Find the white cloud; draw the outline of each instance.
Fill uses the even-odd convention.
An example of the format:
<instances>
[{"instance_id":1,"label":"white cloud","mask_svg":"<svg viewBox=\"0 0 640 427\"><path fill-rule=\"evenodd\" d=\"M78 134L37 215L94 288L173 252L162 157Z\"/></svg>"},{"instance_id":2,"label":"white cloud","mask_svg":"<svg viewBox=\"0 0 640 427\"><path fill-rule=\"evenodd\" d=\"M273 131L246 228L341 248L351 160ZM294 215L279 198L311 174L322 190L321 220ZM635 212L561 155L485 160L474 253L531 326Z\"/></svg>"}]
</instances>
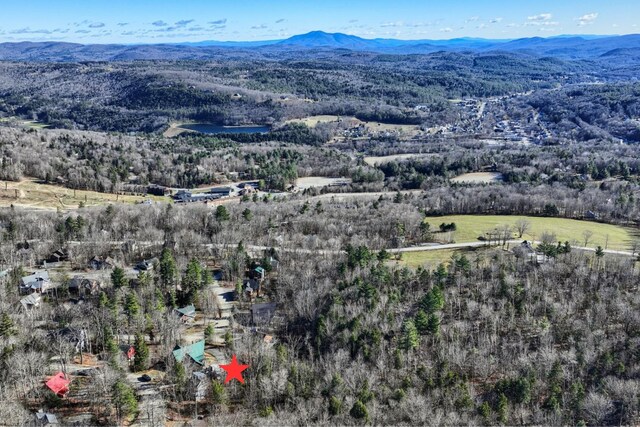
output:
<instances>
[{"instance_id":1,"label":"white cloud","mask_svg":"<svg viewBox=\"0 0 640 427\"><path fill-rule=\"evenodd\" d=\"M553 15L550 13L544 13L536 15L530 16L526 19L529 21L536 22L540 22L549 21L552 19Z\"/></svg>"},{"instance_id":2,"label":"white cloud","mask_svg":"<svg viewBox=\"0 0 640 427\"><path fill-rule=\"evenodd\" d=\"M598 13L589 13L577 18L578 24L578 26L584 26L589 25L594 23L598 16Z\"/></svg>"},{"instance_id":3,"label":"white cloud","mask_svg":"<svg viewBox=\"0 0 640 427\"><path fill-rule=\"evenodd\" d=\"M554 27L559 25L560 23L556 21L552 21L553 15L550 13L543 13L537 15L529 16L526 23L524 25L528 26L549 27Z\"/></svg>"},{"instance_id":4,"label":"white cloud","mask_svg":"<svg viewBox=\"0 0 640 427\"><path fill-rule=\"evenodd\" d=\"M453 29L449 27L444 28L440 29L441 32L449 33L453 31Z\"/></svg>"},{"instance_id":5,"label":"white cloud","mask_svg":"<svg viewBox=\"0 0 640 427\"><path fill-rule=\"evenodd\" d=\"M381 24L381 27L385 28L389 28L389 27L393 28L398 27L402 27L404 26L404 22L400 21L396 21L394 22L386 22Z\"/></svg>"},{"instance_id":6,"label":"white cloud","mask_svg":"<svg viewBox=\"0 0 640 427\"><path fill-rule=\"evenodd\" d=\"M469 18L465 21L467 23L472 22L476 22L480 20L480 17L478 16L473 16Z\"/></svg>"},{"instance_id":7,"label":"white cloud","mask_svg":"<svg viewBox=\"0 0 640 427\"><path fill-rule=\"evenodd\" d=\"M501 17L497 17L492 19L489 21L491 24L499 23L503 21L503 18Z\"/></svg>"}]
</instances>

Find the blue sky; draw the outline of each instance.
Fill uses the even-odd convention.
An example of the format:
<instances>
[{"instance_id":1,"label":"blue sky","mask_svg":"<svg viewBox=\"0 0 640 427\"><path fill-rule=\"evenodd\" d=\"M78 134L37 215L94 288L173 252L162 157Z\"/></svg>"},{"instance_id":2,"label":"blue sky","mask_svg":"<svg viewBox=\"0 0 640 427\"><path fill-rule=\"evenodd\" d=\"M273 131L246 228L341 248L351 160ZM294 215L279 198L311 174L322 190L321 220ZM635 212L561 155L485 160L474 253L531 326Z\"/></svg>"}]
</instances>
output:
<instances>
[{"instance_id":1,"label":"blue sky","mask_svg":"<svg viewBox=\"0 0 640 427\"><path fill-rule=\"evenodd\" d=\"M0 41L30 41L56 40L85 43L156 43L210 40L258 40L279 39L314 30L349 33L367 38L383 37L405 39L441 39L458 37L511 38L568 34L626 34L639 32L640 2L636 0L613 0L605 1L583 0L540 0L536 1L460 0L437 1L433 0L325 0L319 1L267 0L161 0L153 1L131 0L31 0L13 1L3 0L0 9Z\"/></svg>"}]
</instances>

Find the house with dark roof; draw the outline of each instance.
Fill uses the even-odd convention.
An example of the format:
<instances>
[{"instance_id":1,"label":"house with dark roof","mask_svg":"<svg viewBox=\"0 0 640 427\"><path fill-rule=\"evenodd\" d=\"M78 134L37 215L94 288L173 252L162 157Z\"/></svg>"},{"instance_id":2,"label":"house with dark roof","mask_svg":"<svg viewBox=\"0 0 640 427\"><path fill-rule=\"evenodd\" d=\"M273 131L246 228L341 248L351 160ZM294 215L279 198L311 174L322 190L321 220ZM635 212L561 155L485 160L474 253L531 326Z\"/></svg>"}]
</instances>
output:
<instances>
[{"instance_id":1,"label":"house with dark roof","mask_svg":"<svg viewBox=\"0 0 640 427\"><path fill-rule=\"evenodd\" d=\"M113 269L115 266L115 261L110 257L106 257L94 256L89 262L89 267L94 270Z\"/></svg>"},{"instance_id":2,"label":"house with dark roof","mask_svg":"<svg viewBox=\"0 0 640 427\"><path fill-rule=\"evenodd\" d=\"M248 298L252 298L254 296L259 296L260 291L261 287L261 283L259 280L253 279L244 279L243 282L243 287L244 291Z\"/></svg>"},{"instance_id":3,"label":"house with dark roof","mask_svg":"<svg viewBox=\"0 0 640 427\"><path fill-rule=\"evenodd\" d=\"M226 197L230 196L233 191L232 187L228 187L224 186L226 187L214 187L209 190L210 195L211 194L216 195L219 197Z\"/></svg>"},{"instance_id":4,"label":"house with dark roof","mask_svg":"<svg viewBox=\"0 0 640 427\"><path fill-rule=\"evenodd\" d=\"M155 267L159 262L158 258L153 258L148 260L144 260L138 263L135 268L139 271L149 271L154 269Z\"/></svg>"},{"instance_id":5,"label":"house with dark roof","mask_svg":"<svg viewBox=\"0 0 640 427\"><path fill-rule=\"evenodd\" d=\"M277 304L275 303L259 303L252 305L251 310L252 323L257 326L268 325L271 321L275 315Z\"/></svg>"},{"instance_id":6,"label":"house with dark roof","mask_svg":"<svg viewBox=\"0 0 640 427\"><path fill-rule=\"evenodd\" d=\"M100 292L102 288L102 284L96 280L86 278L82 276L76 276L69 281L69 292L79 295L93 295Z\"/></svg>"},{"instance_id":7,"label":"house with dark roof","mask_svg":"<svg viewBox=\"0 0 640 427\"><path fill-rule=\"evenodd\" d=\"M66 261L69 259L69 255L67 251L64 249L58 249L46 259L47 264L48 263L56 263Z\"/></svg>"}]
</instances>

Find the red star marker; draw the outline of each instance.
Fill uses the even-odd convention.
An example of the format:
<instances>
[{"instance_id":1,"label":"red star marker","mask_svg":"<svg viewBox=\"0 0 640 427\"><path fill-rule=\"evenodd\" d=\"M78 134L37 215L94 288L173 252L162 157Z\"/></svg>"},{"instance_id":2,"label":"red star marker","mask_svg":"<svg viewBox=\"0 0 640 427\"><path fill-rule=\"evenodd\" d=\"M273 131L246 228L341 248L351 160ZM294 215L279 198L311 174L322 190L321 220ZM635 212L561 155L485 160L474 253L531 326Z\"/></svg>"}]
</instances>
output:
<instances>
[{"instance_id":1,"label":"red star marker","mask_svg":"<svg viewBox=\"0 0 640 427\"><path fill-rule=\"evenodd\" d=\"M226 385L230 380L235 379L239 381L240 383L244 384L244 380L242 376L242 372L247 369L250 365L242 365L238 363L237 359L235 353L232 357L232 360L230 364L224 365L220 365L220 368L224 369L227 373L225 381Z\"/></svg>"}]
</instances>

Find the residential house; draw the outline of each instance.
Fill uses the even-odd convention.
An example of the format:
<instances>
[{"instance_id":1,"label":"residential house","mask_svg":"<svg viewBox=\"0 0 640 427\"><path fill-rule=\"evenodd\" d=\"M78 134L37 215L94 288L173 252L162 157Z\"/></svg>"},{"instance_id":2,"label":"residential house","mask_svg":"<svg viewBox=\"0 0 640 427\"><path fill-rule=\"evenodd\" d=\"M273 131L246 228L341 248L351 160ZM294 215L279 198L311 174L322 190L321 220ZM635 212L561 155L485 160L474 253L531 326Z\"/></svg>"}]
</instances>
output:
<instances>
[{"instance_id":1,"label":"residential house","mask_svg":"<svg viewBox=\"0 0 640 427\"><path fill-rule=\"evenodd\" d=\"M46 259L47 264L48 263L56 263L66 261L70 258L69 257L68 252L64 249L58 249Z\"/></svg>"},{"instance_id":2,"label":"residential house","mask_svg":"<svg viewBox=\"0 0 640 427\"><path fill-rule=\"evenodd\" d=\"M65 327L58 330L49 332L48 336L50 339L57 340L62 339L73 345L76 352L80 352L84 350L87 343L87 334L85 330L74 328L69 327Z\"/></svg>"},{"instance_id":3,"label":"residential house","mask_svg":"<svg viewBox=\"0 0 640 427\"><path fill-rule=\"evenodd\" d=\"M252 277L261 281L264 280L266 272L264 268L260 266L257 266L257 267L253 269L251 275Z\"/></svg>"},{"instance_id":4,"label":"residential house","mask_svg":"<svg viewBox=\"0 0 640 427\"><path fill-rule=\"evenodd\" d=\"M596 213L590 210L589 210L585 213L584 218L586 219L595 220L599 219L599 215Z\"/></svg>"},{"instance_id":5,"label":"residential house","mask_svg":"<svg viewBox=\"0 0 640 427\"><path fill-rule=\"evenodd\" d=\"M209 388L210 381L208 381L207 375L203 372L193 372L192 380L193 382L195 399L197 402L204 401L206 398Z\"/></svg>"},{"instance_id":6,"label":"residential house","mask_svg":"<svg viewBox=\"0 0 640 427\"><path fill-rule=\"evenodd\" d=\"M252 304L251 311L252 323L257 326L264 325L268 325L271 321L275 315L277 304L275 303L260 303L258 304Z\"/></svg>"},{"instance_id":7,"label":"residential house","mask_svg":"<svg viewBox=\"0 0 640 427\"><path fill-rule=\"evenodd\" d=\"M69 391L69 386L71 382L63 372L59 372L52 377L44 383L50 390L60 397L64 397Z\"/></svg>"},{"instance_id":8,"label":"residential house","mask_svg":"<svg viewBox=\"0 0 640 427\"><path fill-rule=\"evenodd\" d=\"M41 298L40 294L34 293L35 294L30 294L21 299L20 302L25 311L28 311L35 307L39 307L41 300Z\"/></svg>"},{"instance_id":9,"label":"residential house","mask_svg":"<svg viewBox=\"0 0 640 427\"><path fill-rule=\"evenodd\" d=\"M154 269L154 268L159 262L158 258L153 258L148 260L144 260L137 264L135 268L140 271L150 271Z\"/></svg>"},{"instance_id":10,"label":"residential house","mask_svg":"<svg viewBox=\"0 0 640 427\"><path fill-rule=\"evenodd\" d=\"M37 426L59 425L57 418L54 414L45 412L41 409L35 414L35 422Z\"/></svg>"},{"instance_id":11,"label":"residential house","mask_svg":"<svg viewBox=\"0 0 640 427\"><path fill-rule=\"evenodd\" d=\"M176 361L183 362L187 357L194 362L199 365L204 365L205 347L205 340L201 340L186 346L176 346L173 351L173 355Z\"/></svg>"},{"instance_id":12,"label":"residential house","mask_svg":"<svg viewBox=\"0 0 640 427\"><path fill-rule=\"evenodd\" d=\"M115 261L110 257L104 257L94 256L89 262L89 267L94 270L113 269L115 266Z\"/></svg>"},{"instance_id":13,"label":"residential house","mask_svg":"<svg viewBox=\"0 0 640 427\"><path fill-rule=\"evenodd\" d=\"M248 298L252 298L254 296L259 296L260 291L261 287L261 283L259 280L253 279L244 279L243 282L243 287L244 291Z\"/></svg>"},{"instance_id":14,"label":"residential house","mask_svg":"<svg viewBox=\"0 0 640 427\"><path fill-rule=\"evenodd\" d=\"M24 293L42 293L46 292L53 287L53 286L49 278L49 273L45 270L41 270L34 273L28 276L22 277L20 287L20 291Z\"/></svg>"},{"instance_id":15,"label":"residential house","mask_svg":"<svg viewBox=\"0 0 640 427\"><path fill-rule=\"evenodd\" d=\"M74 294L81 295L92 295L96 294L101 291L102 285L99 281L92 279L85 278L81 276L76 276L71 279L68 286L69 288L69 292Z\"/></svg>"},{"instance_id":16,"label":"residential house","mask_svg":"<svg viewBox=\"0 0 640 427\"><path fill-rule=\"evenodd\" d=\"M178 316L182 322L187 323L193 322L195 319L196 311L195 306L192 304L185 307L179 308L174 310L177 312Z\"/></svg>"}]
</instances>

